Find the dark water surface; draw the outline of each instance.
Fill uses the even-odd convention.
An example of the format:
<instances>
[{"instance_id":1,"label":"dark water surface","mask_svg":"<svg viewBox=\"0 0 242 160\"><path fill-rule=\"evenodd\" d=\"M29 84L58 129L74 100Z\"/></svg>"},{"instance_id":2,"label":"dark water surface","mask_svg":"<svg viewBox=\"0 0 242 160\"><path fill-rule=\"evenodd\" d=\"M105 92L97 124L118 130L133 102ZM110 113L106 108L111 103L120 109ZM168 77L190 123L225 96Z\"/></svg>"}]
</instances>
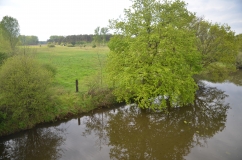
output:
<instances>
[{"instance_id":1,"label":"dark water surface","mask_svg":"<svg viewBox=\"0 0 242 160\"><path fill-rule=\"evenodd\" d=\"M238 160L242 160L242 94L241 79L232 77L231 82L219 83L212 83L204 81L201 88L197 93L194 105L175 109L168 114L149 111L150 110L142 110L133 105L130 105L107 109L98 110L93 113L87 114L73 119L51 124L42 125L30 130L0 138L0 159L43 160L55 159L72 160L82 159L87 160L128 159L135 160L141 159L164 160L182 159L193 160L225 160L229 159Z\"/></svg>"}]
</instances>

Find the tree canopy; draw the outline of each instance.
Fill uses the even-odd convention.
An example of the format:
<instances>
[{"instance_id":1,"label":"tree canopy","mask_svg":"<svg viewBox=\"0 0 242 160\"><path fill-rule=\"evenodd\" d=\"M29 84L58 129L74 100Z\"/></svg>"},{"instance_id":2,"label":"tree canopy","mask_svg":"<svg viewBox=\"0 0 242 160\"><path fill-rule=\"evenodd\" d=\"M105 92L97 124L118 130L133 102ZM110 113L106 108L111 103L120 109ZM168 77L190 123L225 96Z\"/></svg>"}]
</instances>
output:
<instances>
[{"instance_id":1,"label":"tree canopy","mask_svg":"<svg viewBox=\"0 0 242 160\"><path fill-rule=\"evenodd\" d=\"M39 41L37 36L32 36L34 35L28 36L24 35L20 35L19 38L21 42L22 45L38 45Z\"/></svg>"},{"instance_id":2,"label":"tree canopy","mask_svg":"<svg viewBox=\"0 0 242 160\"><path fill-rule=\"evenodd\" d=\"M146 108L150 107L153 109L161 109L169 106L173 107L194 102L194 96L197 86L192 76L200 71L201 56L196 48L196 37L194 33L189 30L189 25L195 15L187 10L184 2L178 0L174 2L166 1L162 3L156 0L133 0L133 4L131 8L125 10L124 19L110 20L110 27L115 30L115 36L111 40L109 44L110 49L110 53L108 57L107 71L109 75L108 77L114 85L114 93L120 101L124 100L129 103L132 98L138 103L140 107ZM154 103L158 101L160 103Z\"/></svg>"}]
</instances>

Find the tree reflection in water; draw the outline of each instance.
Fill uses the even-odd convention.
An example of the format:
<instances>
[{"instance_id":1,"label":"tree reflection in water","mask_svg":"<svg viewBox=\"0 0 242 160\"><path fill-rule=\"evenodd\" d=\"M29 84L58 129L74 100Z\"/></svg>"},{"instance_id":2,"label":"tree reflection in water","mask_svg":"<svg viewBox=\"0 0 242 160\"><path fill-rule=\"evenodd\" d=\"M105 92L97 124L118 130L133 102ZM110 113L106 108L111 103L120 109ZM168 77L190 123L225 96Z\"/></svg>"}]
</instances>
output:
<instances>
[{"instance_id":1,"label":"tree reflection in water","mask_svg":"<svg viewBox=\"0 0 242 160\"><path fill-rule=\"evenodd\" d=\"M120 107L108 112L97 113L90 117L86 122L86 129L83 135L88 135L94 132L98 138L97 145L101 148L102 145L108 145L111 147L110 152L110 159L181 159L189 153L191 148L197 145L201 146L205 144L207 139L213 137L216 133L221 131L225 128L225 124L229 107L224 101L227 96L224 92L215 88L206 86L201 82L199 83L200 89L196 94L196 98L194 105L173 109L168 114L161 112L154 112L147 110L142 110L135 106L130 106Z\"/></svg>"},{"instance_id":2,"label":"tree reflection in water","mask_svg":"<svg viewBox=\"0 0 242 160\"><path fill-rule=\"evenodd\" d=\"M59 159L61 156L62 151L59 147L63 144L64 140L63 134L64 130L54 127L50 128L44 128L32 129L25 133L23 133L19 136L8 141L3 142L5 143L0 144L0 159L12 159L31 160L40 160Z\"/></svg>"}]
</instances>

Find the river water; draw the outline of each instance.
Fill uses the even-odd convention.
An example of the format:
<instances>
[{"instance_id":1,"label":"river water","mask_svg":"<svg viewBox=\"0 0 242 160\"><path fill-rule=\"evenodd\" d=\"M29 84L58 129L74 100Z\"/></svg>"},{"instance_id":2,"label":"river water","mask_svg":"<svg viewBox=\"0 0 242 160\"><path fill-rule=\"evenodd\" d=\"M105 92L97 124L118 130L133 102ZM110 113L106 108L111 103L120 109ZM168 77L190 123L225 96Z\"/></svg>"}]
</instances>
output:
<instances>
[{"instance_id":1,"label":"river water","mask_svg":"<svg viewBox=\"0 0 242 160\"><path fill-rule=\"evenodd\" d=\"M197 93L194 105L173 109L169 114L161 112L153 112L149 110L142 110L134 105L125 105L113 108L96 110L92 113L85 114L67 120L49 124L40 125L33 129L14 134L0 138L0 159L42 160L58 159L63 160L75 160L79 159L88 160L105 160L110 159L151 160L178 160L182 159L191 160L225 160L229 159L238 160L242 160L242 78L237 78L241 73L230 77L230 80L222 83L213 83L205 81L200 82L201 88Z\"/></svg>"}]
</instances>

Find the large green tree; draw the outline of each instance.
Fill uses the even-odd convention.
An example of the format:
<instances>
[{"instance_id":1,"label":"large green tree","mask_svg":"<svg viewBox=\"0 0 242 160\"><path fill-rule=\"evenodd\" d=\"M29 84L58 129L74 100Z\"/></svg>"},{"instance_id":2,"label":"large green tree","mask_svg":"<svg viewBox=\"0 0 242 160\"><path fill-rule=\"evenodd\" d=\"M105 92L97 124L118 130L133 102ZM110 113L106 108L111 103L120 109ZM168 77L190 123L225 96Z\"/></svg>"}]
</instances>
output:
<instances>
[{"instance_id":1,"label":"large green tree","mask_svg":"<svg viewBox=\"0 0 242 160\"><path fill-rule=\"evenodd\" d=\"M132 0L133 4L130 9L125 9L124 14L124 18L110 21L110 28L116 31L109 44L110 52L108 56L108 62L107 67L108 77L114 87L114 93L120 101L124 100L129 103L132 98L141 107L159 109L192 103L194 100L194 96L197 86L192 76L200 71L201 57L196 46L196 36L189 28L195 15L187 10L185 2L177 0L173 2L164 0L162 4L157 0ZM160 103L153 103L158 101Z\"/></svg>"},{"instance_id":2,"label":"large green tree","mask_svg":"<svg viewBox=\"0 0 242 160\"><path fill-rule=\"evenodd\" d=\"M20 32L19 25L17 19L14 18L10 16L4 16L1 22L2 28L5 30L3 35L5 39L9 42L12 50L13 52L15 49L15 47L19 39L18 38L19 34L20 36Z\"/></svg>"}]
</instances>

